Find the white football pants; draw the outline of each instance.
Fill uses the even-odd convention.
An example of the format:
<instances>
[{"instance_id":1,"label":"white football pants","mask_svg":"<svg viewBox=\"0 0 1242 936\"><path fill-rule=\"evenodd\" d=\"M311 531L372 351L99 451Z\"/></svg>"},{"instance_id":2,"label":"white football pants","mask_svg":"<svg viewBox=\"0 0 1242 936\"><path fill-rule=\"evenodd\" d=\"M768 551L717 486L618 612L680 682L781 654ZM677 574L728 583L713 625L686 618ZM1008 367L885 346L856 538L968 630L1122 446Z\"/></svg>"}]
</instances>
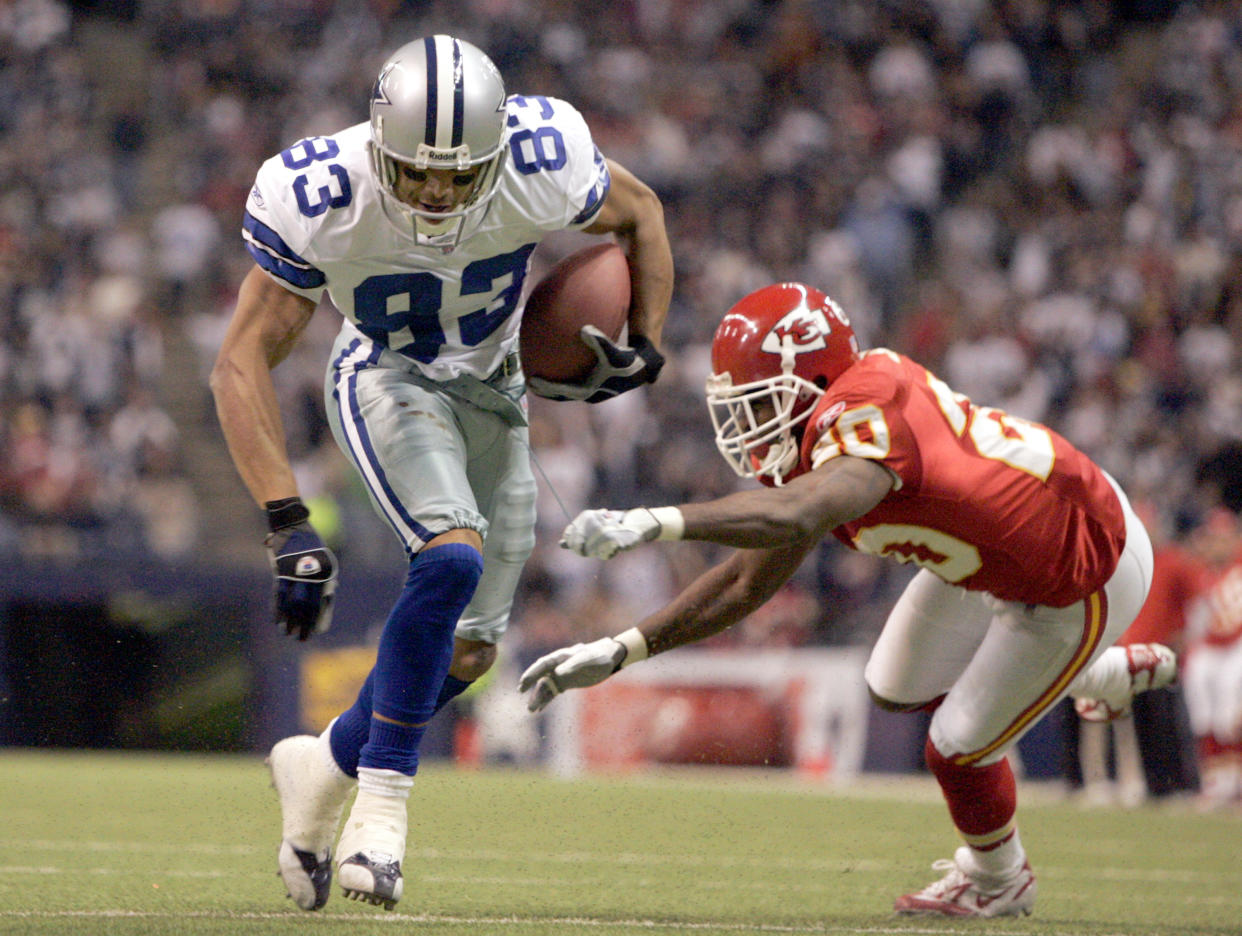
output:
<instances>
[{"instance_id":1,"label":"white football pants","mask_svg":"<svg viewBox=\"0 0 1242 936\"><path fill-rule=\"evenodd\" d=\"M436 388L435 384L412 373L413 363L392 366L400 357L355 339L344 328L334 348L325 384L326 405L333 437L361 475L376 511L386 520L411 556L437 535L453 529L473 529L483 537L483 572L477 588L455 631L459 638L497 643L507 626L515 592L524 563L535 545L535 481L530 461L527 427ZM494 384L500 392L519 397L523 379L520 372Z\"/></svg>"},{"instance_id":2,"label":"white football pants","mask_svg":"<svg viewBox=\"0 0 1242 936\"><path fill-rule=\"evenodd\" d=\"M1068 607L1058 608L1002 601L987 593L970 591L947 583L927 570L920 570L896 602L864 670L867 683L878 696L901 704L923 703L945 696L933 717L929 736L940 753L965 765L995 763L1068 692L1075 678L1124 632L1143 606L1150 586L1153 564L1151 541L1124 494L1118 489L1126 520L1126 544L1114 573L1102 590Z\"/></svg>"}]
</instances>

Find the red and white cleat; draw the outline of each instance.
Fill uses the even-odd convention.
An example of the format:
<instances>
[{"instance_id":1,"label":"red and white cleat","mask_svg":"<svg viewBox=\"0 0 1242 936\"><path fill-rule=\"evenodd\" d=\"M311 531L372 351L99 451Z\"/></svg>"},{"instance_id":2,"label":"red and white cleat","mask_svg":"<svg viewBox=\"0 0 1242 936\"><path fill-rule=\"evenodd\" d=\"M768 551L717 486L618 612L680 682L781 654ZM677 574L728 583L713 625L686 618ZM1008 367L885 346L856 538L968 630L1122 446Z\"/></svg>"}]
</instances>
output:
<instances>
[{"instance_id":1,"label":"red and white cleat","mask_svg":"<svg viewBox=\"0 0 1242 936\"><path fill-rule=\"evenodd\" d=\"M1105 653L1124 653L1128 679L1120 675L1115 693L1093 698L1084 697L1075 699L1075 710L1085 721L1106 722L1128 715L1133 697L1143 692L1164 687L1172 683L1177 673L1177 656L1169 647L1154 643L1140 643L1110 648Z\"/></svg>"},{"instance_id":2,"label":"red and white cleat","mask_svg":"<svg viewBox=\"0 0 1242 936\"><path fill-rule=\"evenodd\" d=\"M942 859L933 863L933 869L947 872L944 877L918 892L897 897L894 907L897 913L911 915L934 915L956 917L989 917L1029 915L1033 906L1037 891L1035 878L1028 861L1013 877L1005 879L991 879L978 872L967 872L962 866L971 864L969 847L963 846L957 850L954 859Z\"/></svg>"}]
</instances>

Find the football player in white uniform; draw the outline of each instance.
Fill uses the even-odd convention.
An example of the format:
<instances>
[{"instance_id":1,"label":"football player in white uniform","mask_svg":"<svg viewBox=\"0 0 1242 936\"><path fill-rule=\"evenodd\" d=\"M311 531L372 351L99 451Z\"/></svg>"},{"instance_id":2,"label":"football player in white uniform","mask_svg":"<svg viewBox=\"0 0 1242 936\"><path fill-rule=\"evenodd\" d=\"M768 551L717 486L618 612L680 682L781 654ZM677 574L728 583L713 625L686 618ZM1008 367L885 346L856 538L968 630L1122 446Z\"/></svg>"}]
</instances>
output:
<instances>
[{"instance_id":1,"label":"football player in white uniform","mask_svg":"<svg viewBox=\"0 0 1242 936\"><path fill-rule=\"evenodd\" d=\"M523 375L518 357L519 297L532 252L545 235L565 228L618 235L627 252L633 282L627 347L592 335L598 366L575 385L530 381L531 390L552 398L598 402L654 380L663 362L658 346L672 291L673 267L660 201L648 187L599 152L580 113L563 100L506 94L501 75L483 52L461 39L440 34L410 42L390 56L373 87L369 122L295 143L262 165L246 205L242 236L256 264L245 279L210 382L234 464L256 501L265 507L271 532L266 541L276 575L276 623L302 641L329 625L337 562L308 521L289 463L271 371L287 355L326 292L344 319L328 366L325 394L333 435L363 477L377 510L405 546L409 575L380 637L377 661L356 702L319 737L297 736L278 742L268 757L282 810L281 876L298 907L319 910L328 898L337 825L356 778L358 794L336 849L338 879L346 895L391 909L401 897L408 800L423 730L435 711L488 669L507 622L519 573L534 543L535 484L529 461Z\"/></svg>"}]
</instances>

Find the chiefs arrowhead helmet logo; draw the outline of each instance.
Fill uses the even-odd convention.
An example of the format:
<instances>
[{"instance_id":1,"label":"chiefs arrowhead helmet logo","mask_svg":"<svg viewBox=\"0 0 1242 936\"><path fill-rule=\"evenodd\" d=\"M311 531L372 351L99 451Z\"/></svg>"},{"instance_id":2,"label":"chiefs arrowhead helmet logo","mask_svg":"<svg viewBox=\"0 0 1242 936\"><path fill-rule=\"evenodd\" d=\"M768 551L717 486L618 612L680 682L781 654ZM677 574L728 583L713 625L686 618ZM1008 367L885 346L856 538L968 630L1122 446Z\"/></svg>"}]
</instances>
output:
<instances>
[{"instance_id":1,"label":"chiefs arrowhead helmet logo","mask_svg":"<svg viewBox=\"0 0 1242 936\"><path fill-rule=\"evenodd\" d=\"M762 351L780 355L787 336L791 341L795 353L801 353L820 350L826 347L826 337L830 330L827 320L820 310L812 310L803 305L788 313L777 322L763 339L761 346Z\"/></svg>"},{"instance_id":2,"label":"chiefs arrowhead helmet logo","mask_svg":"<svg viewBox=\"0 0 1242 936\"><path fill-rule=\"evenodd\" d=\"M832 326L823 308L811 308L804 299L798 306L783 316L764 337L760 347L762 351L780 355L788 337L795 354L823 350L827 345L827 339L832 331ZM828 300L830 311L844 324L848 324L844 314L834 302Z\"/></svg>"}]
</instances>

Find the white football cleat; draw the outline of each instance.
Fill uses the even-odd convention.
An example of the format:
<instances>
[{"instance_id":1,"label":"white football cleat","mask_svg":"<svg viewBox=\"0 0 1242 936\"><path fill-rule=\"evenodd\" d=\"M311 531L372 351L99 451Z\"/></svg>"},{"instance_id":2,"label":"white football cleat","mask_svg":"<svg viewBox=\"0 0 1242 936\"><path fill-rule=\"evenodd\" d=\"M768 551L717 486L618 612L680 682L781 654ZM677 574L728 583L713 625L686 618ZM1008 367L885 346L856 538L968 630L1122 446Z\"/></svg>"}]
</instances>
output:
<instances>
[{"instance_id":1,"label":"white football cleat","mask_svg":"<svg viewBox=\"0 0 1242 936\"><path fill-rule=\"evenodd\" d=\"M278 868L289 895L300 909L312 911L322 908L329 897L332 874L332 847L344 805L355 782L332 761L325 732L322 736L300 735L282 739L272 748L267 761L280 804L282 819L282 840L278 855Z\"/></svg>"},{"instance_id":2,"label":"white football cleat","mask_svg":"<svg viewBox=\"0 0 1242 936\"><path fill-rule=\"evenodd\" d=\"M337 871L339 883L348 899L360 900L392 911L404 892L401 865L405 852L408 820L406 796L382 794L361 787L347 819L339 841ZM395 775L393 771L376 771L377 773Z\"/></svg>"},{"instance_id":3,"label":"white football cleat","mask_svg":"<svg viewBox=\"0 0 1242 936\"><path fill-rule=\"evenodd\" d=\"M403 878L399 860L390 855L381 853L357 852L338 864L338 879L346 897L379 906L389 911L393 910L403 894Z\"/></svg>"},{"instance_id":4,"label":"white football cleat","mask_svg":"<svg viewBox=\"0 0 1242 936\"><path fill-rule=\"evenodd\" d=\"M957 917L989 917L1029 915L1033 906L1037 891L1035 878L1028 861L1024 863L1016 874L1006 879L993 878L975 870L966 871L973 864L968 846L960 846L953 859L942 859L933 863L933 869L946 872L945 876L917 892L898 897L894 905L896 912L909 915L933 915Z\"/></svg>"},{"instance_id":5,"label":"white football cleat","mask_svg":"<svg viewBox=\"0 0 1242 936\"><path fill-rule=\"evenodd\" d=\"M1125 646L1115 646L1106 650L1105 654L1124 654L1125 671L1118 665L1115 677L1116 689L1096 697L1080 697L1075 699L1075 711L1085 721L1109 722L1129 714L1131 702L1135 696L1143 692L1164 687L1172 683L1177 674L1177 655L1168 647L1155 643L1139 643ZM1103 655L1093 666L1105 663Z\"/></svg>"}]
</instances>

